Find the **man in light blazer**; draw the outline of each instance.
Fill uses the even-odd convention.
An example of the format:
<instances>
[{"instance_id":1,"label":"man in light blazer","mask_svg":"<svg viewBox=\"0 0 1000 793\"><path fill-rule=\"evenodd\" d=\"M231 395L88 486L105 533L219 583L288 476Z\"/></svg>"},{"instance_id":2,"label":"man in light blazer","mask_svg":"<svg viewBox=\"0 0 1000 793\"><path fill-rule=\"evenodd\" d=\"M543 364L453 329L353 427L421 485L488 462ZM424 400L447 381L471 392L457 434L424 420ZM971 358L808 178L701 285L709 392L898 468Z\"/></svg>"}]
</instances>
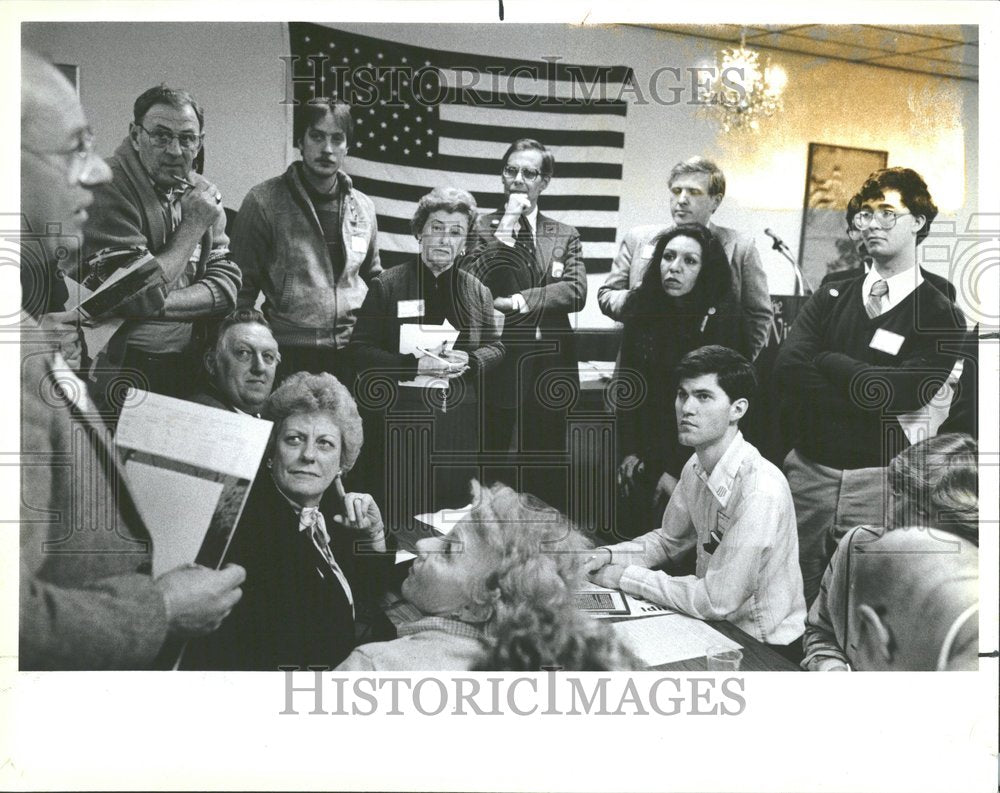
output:
<instances>
[{"instance_id":1,"label":"man in light blazer","mask_svg":"<svg viewBox=\"0 0 1000 793\"><path fill-rule=\"evenodd\" d=\"M755 359L767 343L772 315L772 308L765 274L753 238L734 229L716 225L709 220L723 200L725 193L725 176L715 163L701 156L695 156L678 163L671 171L669 179L671 223L639 226L629 230L624 236L608 277L598 291L598 301L601 311L610 318L620 321L628 291L637 286L645 273L652 255L654 238L680 223L697 223L707 226L722 244L731 265L733 295L742 307L744 334L750 342L751 361Z\"/></svg>"},{"instance_id":2,"label":"man in light blazer","mask_svg":"<svg viewBox=\"0 0 1000 793\"><path fill-rule=\"evenodd\" d=\"M540 213L537 202L554 175L554 157L539 141L525 138L513 142L503 157L501 173L505 199L504 208L479 216L469 234L469 256L463 266L479 278L491 291L495 310L504 316L502 340L507 354L501 364L488 374L484 416L484 444L487 451L513 451L515 468L508 467L496 477L517 488L529 491L563 510L567 505L565 458L568 452L566 442L567 392L578 389L579 381L573 329L569 315L582 309L586 301L587 285L579 231Z\"/></svg>"}]
</instances>

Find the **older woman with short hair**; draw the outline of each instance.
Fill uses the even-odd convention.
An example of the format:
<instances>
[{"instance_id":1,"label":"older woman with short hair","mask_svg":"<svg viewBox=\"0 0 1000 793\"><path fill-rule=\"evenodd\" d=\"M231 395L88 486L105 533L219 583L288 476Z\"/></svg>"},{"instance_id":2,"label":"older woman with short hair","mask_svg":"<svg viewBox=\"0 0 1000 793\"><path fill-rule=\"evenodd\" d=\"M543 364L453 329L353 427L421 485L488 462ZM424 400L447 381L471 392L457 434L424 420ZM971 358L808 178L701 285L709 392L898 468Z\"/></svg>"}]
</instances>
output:
<instances>
[{"instance_id":1,"label":"older woman with short hair","mask_svg":"<svg viewBox=\"0 0 1000 793\"><path fill-rule=\"evenodd\" d=\"M282 666L336 666L355 647L355 612L360 599L373 597L393 561L385 553L384 527L379 509L369 494L357 493L339 494L335 482L355 464L363 442L361 419L349 391L333 375L299 372L289 377L271 395L264 407L264 417L274 422L268 448L225 559L242 564L248 570L244 596L220 631L189 646L183 666L193 669L242 670L276 670Z\"/></svg>"},{"instance_id":2,"label":"older woman with short hair","mask_svg":"<svg viewBox=\"0 0 1000 793\"><path fill-rule=\"evenodd\" d=\"M474 509L447 535L418 541L418 556L402 586L402 595L415 609L415 619L398 626L398 638L393 641L360 645L337 670L432 671L469 670L481 662L484 648L494 644L497 625L507 623L525 609L560 609L569 604L582 579L582 557L589 544L558 512L529 495L520 495L500 484L486 490L473 481Z\"/></svg>"},{"instance_id":3,"label":"older woman with short hair","mask_svg":"<svg viewBox=\"0 0 1000 793\"><path fill-rule=\"evenodd\" d=\"M978 548L978 446L969 435L950 433L929 438L903 450L889 462L888 479L892 494L886 527L859 526L849 531L840 541L824 574L819 593L809 610L803 639L805 656L801 666L810 671L846 671L853 662L848 619L853 582L852 558L865 551L865 546L878 540L887 532L896 531L931 532L940 543L941 553L955 553L961 546L946 536L951 533Z\"/></svg>"}]
</instances>

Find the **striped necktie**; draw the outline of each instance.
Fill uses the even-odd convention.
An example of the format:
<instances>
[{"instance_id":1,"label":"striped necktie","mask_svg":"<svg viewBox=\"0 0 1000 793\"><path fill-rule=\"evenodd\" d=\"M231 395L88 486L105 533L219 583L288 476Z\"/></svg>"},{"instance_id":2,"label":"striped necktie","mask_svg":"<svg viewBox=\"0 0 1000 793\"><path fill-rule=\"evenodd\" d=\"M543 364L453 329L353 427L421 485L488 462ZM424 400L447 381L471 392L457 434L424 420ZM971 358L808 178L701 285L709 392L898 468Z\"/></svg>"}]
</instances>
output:
<instances>
[{"instance_id":1,"label":"striped necktie","mask_svg":"<svg viewBox=\"0 0 1000 793\"><path fill-rule=\"evenodd\" d=\"M865 304L866 312L871 320L877 317L882 313L883 307L883 298L888 292L888 286L885 280L880 279L875 281L871 288L870 294Z\"/></svg>"},{"instance_id":2,"label":"striped necktie","mask_svg":"<svg viewBox=\"0 0 1000 793\"><path fill-rule=\"evenodd\" d=\"M323 557L331 570L340 583L351 606L353 614L354 607L353 593L344 573L334 557L329 547L329 536L326 530L324 517L317 507L308 507L301 510L299 529L308 531L314 545Z\"/></svg>"},{"instance_id":3,"label":"striped necktie","mask_svg":"<svg viewBox=\"0 0 1000 793\"><path fill-rule=\"evenodd\" d=\"M519 226L516 237L516 245L522 248L533 257L535 252L535 244L530 224L526 217L522 215L519 221Z\"/></svg>"}]
</instances>

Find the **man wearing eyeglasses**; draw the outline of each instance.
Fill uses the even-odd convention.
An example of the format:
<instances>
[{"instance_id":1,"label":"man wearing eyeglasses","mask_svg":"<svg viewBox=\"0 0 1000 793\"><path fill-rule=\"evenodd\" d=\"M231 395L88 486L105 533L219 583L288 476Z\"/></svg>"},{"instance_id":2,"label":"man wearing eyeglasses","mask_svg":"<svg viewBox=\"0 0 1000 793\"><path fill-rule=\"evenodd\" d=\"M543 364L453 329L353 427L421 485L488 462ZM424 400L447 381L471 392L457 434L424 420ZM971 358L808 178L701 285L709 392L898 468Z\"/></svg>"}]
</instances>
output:
<instances>
[{"instance_id":1,"label":"man wearing eyeglasses","mask_svg":"<svg viewBox=\"0 0 1000 793\"><path fill-rule=\"evenodd\" d=\"M151 669L167 638L182 639L213 631L239 599L244 569L234 565L218 571L187 564L152 579L150 536L117 466L106 428L97 418L83 383L74 375L74 358L80 348L77 311L39 316L45 300L29 290L22 295L21 342L21 448L22 452L19 629L18 661L20 670ZM75 92L53 66L27 50L22 55L21 116L21 211L26 239L34 248L32 261L54 270L80 235L92 204L92 192L112 178L107 164L92 151L93 140Z\"/></svg>"},{"instance_id":2,"label":"man wearing eyeglasses","mask_svg":"<svg viewBox=\"0 0 1000 793\"><path fill-rule=\"evenodd\" d=\"M783 464L795 501L802 571L807 605L812 604L836 542L851 528L859 524L884 525L885 466L897 452L911 445L897 417L923 408L949 376L956 357L943 342L957 343L965 336L965 318L953 302L925 278L917 264L917 247L926 236L937 211L923 179L914 170L897 167L874 172L859 190L860 205L852 220L874 262L865 277L834 281L819 289L801 310L778 354L774 377L794 417L793 448Z\"/></svg>"},{"instance_id":3,"label":"man wearing eyeglasses","mask_svg":"<svg viewBox=\"0 0 1000 793\"><path fill-rule=\"evenodd\" d=\"M131 310L110 342L103 361L95 368L98 397L114 408L117 396L107 393L108 380L125 380L143 389L178 397L190 395L198 370L194 320L229 312L235 305L241 278L239 268L230 258L220 191L197 172L196 164L204 139L204 112L189 93L162 85L147 90L135 100L129 134L109 160L113 181L96 189L94 206L86 230L84 271L87 287L99 284L121 269L155 258L163 276L159 289L151 290L145 303Z\"/></svg>"},{"instance_id":4,"label":"man wearing eyeglasses","mask_svg":"<svg viewBox=\"0 0 1000 793\"><path fill-rule=\"evenodd\" d=\"M503 208L478 217L469 233L469 256L464 266L489 288L494 299L494 309L503 316L502 342L508 352L501 364L486 375L484 445L488 451L505 452L512 449L522 470L521 486L560 509L567 508L566 471L551 454L566 454L566 385L579 389L578 368L570 314L581 310L586 302L587 284L579 231L539 213L538 201L553 177L554 157L539 141L523 138L510 145L502 161L501 174L505 202ZM497 479L514 485L516 472L509 468L495 473Z\"/></svg>"}]
</instances>

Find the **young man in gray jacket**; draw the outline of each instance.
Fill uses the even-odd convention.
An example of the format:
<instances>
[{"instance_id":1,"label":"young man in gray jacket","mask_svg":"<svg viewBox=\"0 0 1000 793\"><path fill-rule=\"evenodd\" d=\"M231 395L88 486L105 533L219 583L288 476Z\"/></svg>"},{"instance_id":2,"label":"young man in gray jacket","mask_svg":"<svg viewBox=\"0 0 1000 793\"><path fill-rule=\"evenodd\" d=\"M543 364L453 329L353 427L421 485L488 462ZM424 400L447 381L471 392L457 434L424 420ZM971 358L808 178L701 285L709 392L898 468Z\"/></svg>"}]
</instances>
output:
<instances>
[{"instance_id":1,"label":"young man in gray jacket","mask_svg":"<svg viewBox=\"0 0 1000 793\"><path fill-rule=\"evenodd\" d=\"M329 98L300 105L295 110L294 136L302 157L282 174L251 188L240 208L233 232L232 253L243 274L243 285L238 297L238 306L253 308L261 291L265 294L262 309L279 344L282 358L277 381L295 371L330 372L346 383L350 381L344 356L340 353L350 340L357 314L368 291L368 283L381 272L378 253L376 216L372 200L355 188L341 168L354 135L349 105Z\"/></svg>"}]
</instances>

